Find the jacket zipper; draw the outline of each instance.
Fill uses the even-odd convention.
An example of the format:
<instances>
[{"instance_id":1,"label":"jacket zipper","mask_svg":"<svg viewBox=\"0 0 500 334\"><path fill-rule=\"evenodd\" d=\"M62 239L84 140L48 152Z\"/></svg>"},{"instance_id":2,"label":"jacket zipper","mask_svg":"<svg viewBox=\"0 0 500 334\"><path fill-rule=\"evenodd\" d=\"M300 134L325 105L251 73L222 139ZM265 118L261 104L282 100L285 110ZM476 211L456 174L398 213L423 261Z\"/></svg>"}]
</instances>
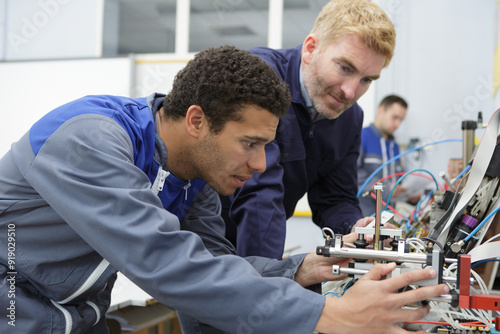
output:
<instances>
[{"instance_id":1,"label":"jacket zipper","mask_svg":"<svg viewBox=\"0 0 500 334\"><path fill-rule=\"evenodd\" d=\"M108 260L103 259L100 263L78 290L65 299L61 301L58 301L59 304L65 304L86 292L89 288L90 289L101 276L106 269L108 268L109 264Z\"/></svg>"},{"instance_id":2,"label":"jacket zipper","mask_svg":"<svg viewBox=\"0 0 500 334\"><path fill-rule=\"evenodd\" d=\"M185 199L187 202L188 196L188 189L191 185L190 181L188 181L188 185L187 183L183 188L185 191Z\"/></svg>"},{"instance_id":3,"label":"jacket zipper","mask_svg":"<svg viewBox=\"0 0 500 334\"><path fill-rule=\"evenodd\" d=\"M87 304L93 308L97 316L96 319L95 323L92 325L94 326L99 322L101 317L101 313L99 309L96 304L90 301L86 301L86 305Z\"/></svg>"},{"instance_id":4,"label":"jacket zipper","mask_svg":"<svg viewBox=\"0 0 500 334\"><path fill-rule=\"evenodd\" d=\"M164 184L166 179L170 173L170 172L163 170L164 169L160 166L156 177L151 189L153 192L153 193L157 195L159 192L163 190Z\"/></svg>"},{"instance_id":5,"label":"jacket zipper","mask_svg":"<svg viewBox=\"0 0 500 334\"><path fill-rule=\"evenodd\" d=\"M60 304L65 304L76 298L84 293L94 285L108 267L109 263L107 260L103 259L83 284L75 292L65 299L61 301L57 301L51 300L52 303L63 313L65 321L65 334L70 334L73 324L71 314ZM96 312L97 319L96 324L100 319L101 315L99 310L95 304L90 302L87 302Z\"/></svg>"},{"instance_id":6,"label":"jacket zipper","mask_svg":"<svg viewBox=\"0 0 500 334\"><path fill-rule=\"evenodd\" d=\"M319 113L317 112L316 111L311 121L309 131L309 138L312 139L313 137L313 130L315 122L317 121L319 117Z\"/></svg>"},{"instance_id":7,"label":"jacket zipper","mask_svg":"<svg viewBox=\"0 0 500 334\"><path fill-rule=\"evenodd\" d=\"M65 321L65 329L64 334L69 334L71 333L72 325L73 325L72 318L70 314L65 308L55 301L53 300L51 300L51 301L55 307L59 309L63 314Z\"/></svg>"}]
</instances>

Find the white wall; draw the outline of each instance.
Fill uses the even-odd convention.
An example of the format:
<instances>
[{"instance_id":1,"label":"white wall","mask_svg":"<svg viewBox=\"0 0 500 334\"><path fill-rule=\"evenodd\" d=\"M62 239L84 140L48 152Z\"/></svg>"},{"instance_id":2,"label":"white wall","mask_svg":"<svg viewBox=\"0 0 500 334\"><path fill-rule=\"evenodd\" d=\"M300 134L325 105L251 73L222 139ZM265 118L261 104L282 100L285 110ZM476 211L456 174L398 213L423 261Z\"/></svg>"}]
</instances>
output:
<instances>
[{"instance_id":1,"label":"white wall","mask_svg":"<svg viewBox=\"0 0 500 334\"><path fill-rule=\"evenodd\" d=\"M103 0L3 0L0 4L2 12L5 8L7 15L5 25L7 32L3 35L6 41L5 60L11 60L94 57L101 56L102 43L101 41Z\"/></svg>"},{"instance_id":2,"label":"white wall","mask_svg":"<svg viewBox=\"0 0 500 334\"><path fill-rule=\"evenodd\" d=\"M117 58L113 59L79 60L22 62L0 63L0 157L6 153L13 142L18 140L29 128L32 124L47 112L60 105L85 95L96 94L129 95L130 89L131 67L129 58Z\"/></svg>"},{"instance_id":3,"label":"white wall","mask_svg":"<svg viewBox=\"0 0 500 334\"><path fill-rule=\"evenodd\" d=\"M400 143L407 144L412 137L418 137L423 142L432 142L445 139L462 138L461 121L466 119L477 120L477 111L482 111L486 122L500 104L492 97L492 75L494 50L496 43L498 8L493 0L423 0L415 1L393 0L380 0L379 5L387 11L395 25L397 32L397 45L392 63L377 83L376 101L391 93L399 93L409 101L409 111L406 119L395 135ZM437 146L431 151L426 151L418 163L437 175L441 170L445 170L448 158L461 158L461 143L451 143ZM481 136L483 131L477 131L476 135Z\"/></svg>"},{"instance_id":4,"label":"white wall","mask_svg":"<svg viewBox=\"0 0 500 334\"><path fill-rule=\"evenodd\" d=\"M5 44L4 40L5 40L6 31L7 17L3 15L0 14L0 60L6 59L5 58L5 49L4 44ZM6 12L7 0L0 0L0 13Z\"/></svg>"},{"instance_id":5,"label":"white wall","mask_svg":"<svg viewBox=\"0 0 500 334\"><path fill-rule=\"evenodd\" d=\"M167 94L170 90L175 76L179 70L183 68L191 58L192 54L185 57L178 57L174 55L160 54L151 54L149 55L137 55L134 60L134 84L131 93L131 97L137 97L149 95L153 92L158 92Z\"/></svg>"}]
</instances>

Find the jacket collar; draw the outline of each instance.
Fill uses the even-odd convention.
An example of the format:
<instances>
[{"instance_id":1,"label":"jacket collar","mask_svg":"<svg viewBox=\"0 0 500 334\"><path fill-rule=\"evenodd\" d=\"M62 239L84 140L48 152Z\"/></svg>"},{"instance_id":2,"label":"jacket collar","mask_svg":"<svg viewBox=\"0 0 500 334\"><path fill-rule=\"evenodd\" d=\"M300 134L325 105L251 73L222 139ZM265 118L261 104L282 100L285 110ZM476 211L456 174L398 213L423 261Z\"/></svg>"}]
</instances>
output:
<instances>
[{"instance_id":1,"label":"jacket collar","mask_svg":"<svg viewBox=\"0 0 500 334\"><path fill-rule=\"evenodd\" d=\"M154 123L155 129L155 150L153 158L155 162L161 166L165 166L167 158L167 150L165 144L158 134L158 125L157 112L162 106L166 95L159 93L153 93L147 97L147 104L151 112Z\"/></svg>"},{"instance_id":2,"label":"jacket collar","mask_svg":"<svg viewBox=\"0 0 500 334\"><path fill-rule=\"evenodd\" d=\"M374 123L372 123L371 122L370 127L375 134L378 138L383 138L383 135L381 131L376 127ZM392 141L394 140L394 136L390 134L387 140Z\"/></svg>"}]
</instances>

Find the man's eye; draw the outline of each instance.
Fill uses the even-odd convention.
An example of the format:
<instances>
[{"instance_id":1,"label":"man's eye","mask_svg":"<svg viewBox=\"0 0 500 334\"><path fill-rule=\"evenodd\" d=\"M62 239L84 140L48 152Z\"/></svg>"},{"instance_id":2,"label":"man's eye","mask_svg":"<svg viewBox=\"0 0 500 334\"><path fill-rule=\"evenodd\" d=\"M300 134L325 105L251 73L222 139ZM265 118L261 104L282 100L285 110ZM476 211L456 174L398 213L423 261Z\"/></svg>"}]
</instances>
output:
<instances>
[{"instance_id":1,"label":"man's eye","mask_svg":"<svg viewBox=\"0 0 500 334\"><path fill-rule=\"evenodd\" d=\"M372 79L368 78L364 78L361 80L365 83L371 83L372 81Z\"/></svg>"},{"instance_id":2,"label":"man's eye","mask_svg":"<svg viewBox=\"0 0 500 334\"><path fill-rule=\"evenodd\" d=\"M245 142L248 147L252 147L257 143L254 142Z\"/></svg>"},{"instance_id":3,"label":"man's eye","mask_svg":"<svg viewBox=\"0 0 500 334\"><path fill-rule=\"evenodd\" d=\"M348 74L354 73L353 72L353 71L352 67L341 63L337 63L339 68L341 72Z\"/></svg>"}]
</instances>

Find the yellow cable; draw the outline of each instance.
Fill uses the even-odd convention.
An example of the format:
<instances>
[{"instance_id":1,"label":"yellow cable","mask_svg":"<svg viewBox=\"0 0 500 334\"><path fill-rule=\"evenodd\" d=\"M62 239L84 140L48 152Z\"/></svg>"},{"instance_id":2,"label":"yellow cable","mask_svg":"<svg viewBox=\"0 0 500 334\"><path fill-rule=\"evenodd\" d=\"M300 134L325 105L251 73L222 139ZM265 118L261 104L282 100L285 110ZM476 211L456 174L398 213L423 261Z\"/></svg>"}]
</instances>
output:
<instances>
[{"instance_id":1,"label":"yellow cable","mask_svg":"<svg viewBox=\"0 0 500 334\"><path fill-rule=\"evenodd\" d=\"M312 217L312 212L310 211L295 211L293 216L298 217Z\"/></svg>"}]
</instances>

